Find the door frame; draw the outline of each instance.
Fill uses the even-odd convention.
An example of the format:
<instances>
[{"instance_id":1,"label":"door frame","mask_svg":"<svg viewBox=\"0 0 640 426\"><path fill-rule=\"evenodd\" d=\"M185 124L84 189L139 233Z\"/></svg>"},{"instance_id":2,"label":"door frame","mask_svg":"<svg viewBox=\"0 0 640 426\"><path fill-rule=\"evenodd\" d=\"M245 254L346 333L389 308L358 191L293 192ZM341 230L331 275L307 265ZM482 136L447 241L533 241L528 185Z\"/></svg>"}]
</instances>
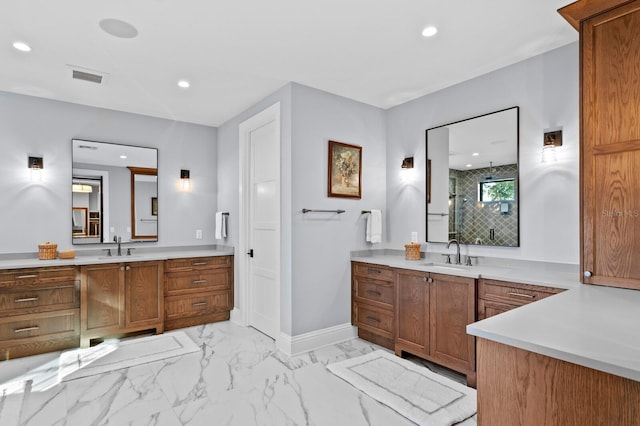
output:
<instances>
[{"instance_id":1,"label":"door frame","mask_svg":"<svg viewBox=\"0 0 640 426\"><path fill-rule=\"evenodd\" d=\"M239 181L240 185L239 208L240 221L239 232L239 254L238 258L239 282L238 289L240 293L240 316L243 325L247 326L251 325L251 286L249 285L250 265L249 259L246 254L249 250L250 222L250 202L251 192L249 187L250 181L250 163L251 159L249 145L250 139L249 135L254 130L263 126L272 121L276 121L276 132L278 143L279 170L281 171L281 154L282 150L281 127L281 109L280 102L277 102L239 124ZM278 304L277 333L281 334L282 308L281 298L282 290L282 204L282 175L280 171L279 184L280 212L280 237L278 243L278 249L280 253L277 274L279 286L277 298ZM280 336L274 336L275 340Z\"/></svg>"}]
</instances>

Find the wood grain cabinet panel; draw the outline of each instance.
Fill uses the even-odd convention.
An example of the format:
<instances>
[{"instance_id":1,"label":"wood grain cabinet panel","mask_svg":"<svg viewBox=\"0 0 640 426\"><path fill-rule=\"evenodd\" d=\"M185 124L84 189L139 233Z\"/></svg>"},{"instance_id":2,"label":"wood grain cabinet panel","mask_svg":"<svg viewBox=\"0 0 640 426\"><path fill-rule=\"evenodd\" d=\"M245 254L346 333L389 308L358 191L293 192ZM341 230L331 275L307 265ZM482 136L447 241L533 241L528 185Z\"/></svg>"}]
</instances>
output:
<instances>
[{"instance_id":1,"label":"wood grain cabinet panel","mask_svg":"<svg viewBox=\"0 0 640 426\"><path fill-rule=\"evenodd\" d=\"M91 339L101 338L146 330L153 330L157 333L163 333L164 305L163 289L164 279L164 264L162 261L136 262L81 266L81 346L88 346Z\"/></svg>"},{"instance_id":2,"label":"wood grain cabinet panel","mask_svg":"<svg viewBox=\"0 0 640 426\"><path fill-rule=\"evenodd\" d=\"M478 314L478 320L484 319L533 302L546 298L564 291L564 289L517 283L497 280L485 279L478 279L478 302L477 306Z\"/></svg>"},{"instance_id":3,"label":"wood grain cabinet panel","mask_svg":"<svg viewBox=\"0 0 640 426\"><path fill-rule=\"evenodd\" d=\"M167 330L219 321L228 320L234 304L233 281L233 256L219 256L215 257L208 257L173 259L165 261L165 288L164 292L165 308L164 325Z\"/></svg>"},{"instance_id":4,"label":"wood grain cabinet panel","mask_svg":"<svg viewBox=\"0 0 640 426\"><path fill-rule=\"evenodd\" d=\"M560 9L560 13L575 27L580 28L581 104L580 118L581 220L581 265L584 283L640 289L640 217L640 119L640 67L637 62L640 54L640 1L606 0L581 0Z\"/></svg>"},{"instance_id":5,"label":"wood grain cabinet panel","mask_svg":"<svg viewBox=\"0 0 640 426\"><path fill-rule=\"evenodd\" d=\"M31 355L78 346L79 342L79 284L77 267L52 267L0 270L0 360Z\"/></svg>"},{"instance_id":6,"label":"wood grain cabinet panel","mask_svg":"<svg viewBox=\"0 0 640 426\"><path fill-rule=\"evenodd\" d=\"M474 279L439 274L397 269L397 305L396 314L397 326L395 348L396 354L410 353L467 375L467 381L470 386L475 386L475 337L466 334L466 326L476 320L476 283Z\"/></svg>"},{"instance_id":7,"label":"wood grain cabinet panel","mask_svg":"<svg viewBox=\"0 0 640 426\"><path fill-rule=\"evenodd\" d=\"M395 331L395 300L396 296L394 272L391 268L380 265L352 262L351 292L352 312L352 324L358 328L358 337L367 340L389 349L394 349Z\"/></svg>"}]
</instances>

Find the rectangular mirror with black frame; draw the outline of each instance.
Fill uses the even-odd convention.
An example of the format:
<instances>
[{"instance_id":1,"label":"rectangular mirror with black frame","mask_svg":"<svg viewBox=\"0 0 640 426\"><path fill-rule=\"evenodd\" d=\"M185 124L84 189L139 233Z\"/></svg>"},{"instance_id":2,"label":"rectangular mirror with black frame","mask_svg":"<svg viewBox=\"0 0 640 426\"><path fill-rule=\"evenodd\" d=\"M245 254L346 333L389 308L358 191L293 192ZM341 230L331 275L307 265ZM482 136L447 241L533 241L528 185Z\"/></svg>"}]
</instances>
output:
<instances>
[{"instance_id":1,"label":"rectangular mirror with black frame","mask_svg":"<svg viewBox=\"0 0 640 426\"><path fill-rule=\"evenodd\" d=\"M519 247L519 177L518 164L519 142L519 106L502 110L431 128L426 131L426 151L428 168L426 224L428 242L446 243L454 238L461 244Z\"/></svg>"},{"instance_id":2,"label":"rectangular mirror with black frame","mask_svg":"<svg viewBox=\"0 0 640 426\"><path fill-rule=\"evenodd\" d=\"M72 243L78 244L112 243L115 237L120 237L122 241L158 241L158 226L157 149L93 141L74 139L72 143Z\"/></svg>"}]
</instances>

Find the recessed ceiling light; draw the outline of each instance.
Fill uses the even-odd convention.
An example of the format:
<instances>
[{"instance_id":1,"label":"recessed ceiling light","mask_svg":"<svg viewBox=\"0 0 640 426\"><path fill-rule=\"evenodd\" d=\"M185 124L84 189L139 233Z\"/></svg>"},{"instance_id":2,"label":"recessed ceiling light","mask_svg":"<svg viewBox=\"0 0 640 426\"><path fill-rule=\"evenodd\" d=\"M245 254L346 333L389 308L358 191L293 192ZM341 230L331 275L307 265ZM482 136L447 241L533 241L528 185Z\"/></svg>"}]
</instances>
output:
<instances>
[{"instance_id":1,"label":"recessed ceiling light","mask_svg":"<svg viewBox=\"0 0 640 426\"><path fill-rule=\"evenodd\" d=\"M27 44L23 42L17 41L13 43L13 47L18 50L25 52L29 52L31 51L31 47Z\"/></svg>"},{"instance_id":2,"label":"recessed ceiling light","mask_svg":"<svg viewBox=\"0 0 640 426\"><path fill-rule=\"evenodd\" d=\"M438 31L436 27L432 26L428 26L422 31L422 35L425 37L431 37L435 35Z\"/></svg>"},{"instance_id":3,"label":"recessed ceiling light","mask_svg":"<svg viewBox=\"0 0 640 426\"><path fill-rule=\"evenodd\" d=\"M466 164L467 169L468 168L472 167L472 164Z\"/></svg>"},{"instance_id":4,"label":"recessed ceiling light","mask_svg":"<svg viewBox=\"0 0 640 426\"><path fill-rule=\"evenodd\" d=\"M138 34L138 30L132 25L124 21L116 19L110 18L99 20L99 25L102 30L111 35L115 37L122 38L135 38Z\"/></svg>"},{"instance_id":5,"label":"recessed ceiling light","mask_svg":"<svg viewBox=\"0 0 640 426\"><path fill-rule=\"evenodd\" d=\"M190 87L190 83L186 80L182 80L178 81L178 86L182 88L188 88Z\"/></svg>"},{"instance_id":6,"label":"recessed ceiling light","mask_svg":"<svg viewBox=\"0 0 640 426\"><path fill-rule=\"evenodd\" d=\"M121 160L122 159L126 159L128 157L125 155L120 155Z\"/></svg>"},{"instance_id":7,"label":"recessed ceiling light","mask_svg":"<svg viewBox=\"0 0 640 426\"><path fill-rule=\"evenodd\" d=\"M473 155L471 156L479 156L480 154L476 152L471 154Z\"/></svg>"}]
</instances>

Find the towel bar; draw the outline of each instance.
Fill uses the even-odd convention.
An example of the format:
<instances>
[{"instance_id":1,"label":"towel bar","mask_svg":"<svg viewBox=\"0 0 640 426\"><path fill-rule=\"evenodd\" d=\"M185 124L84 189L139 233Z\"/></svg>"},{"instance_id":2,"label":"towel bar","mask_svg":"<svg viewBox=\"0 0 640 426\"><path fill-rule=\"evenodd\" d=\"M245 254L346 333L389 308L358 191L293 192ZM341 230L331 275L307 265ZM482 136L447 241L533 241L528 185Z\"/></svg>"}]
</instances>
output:
<instances>
[{"instance_id":1,"label":"towel bar","mask_svg":"<svg viewBox=\"0 0 640 426\"><path fill-rule=\"evenodd\" d=\"M303 208L302 211L302 213L315 212L334 213L341 214L341 213L345 213L345 210L338 209L336 210L325 210L309 209Z\"/></svg>"},{"instance_id":2,"label":"towel bar","mask_svg":"<svg viewBox=\"0 0 640 426\"><path fill-rule=\"evenodd\" d=\"M370 214L371 212L371 210L363 210L362 209L361 214Z\"/></svg>"},{"instance_id":3,"label":"towel bar","mask_svg":"<svg viewBox=\"0 0 640 426\"><path fill-rule=\"evenodd\" d=\"M428 215L441 216L448 216L448 213L428 213Z\"/></svg>"}]
</instances>

